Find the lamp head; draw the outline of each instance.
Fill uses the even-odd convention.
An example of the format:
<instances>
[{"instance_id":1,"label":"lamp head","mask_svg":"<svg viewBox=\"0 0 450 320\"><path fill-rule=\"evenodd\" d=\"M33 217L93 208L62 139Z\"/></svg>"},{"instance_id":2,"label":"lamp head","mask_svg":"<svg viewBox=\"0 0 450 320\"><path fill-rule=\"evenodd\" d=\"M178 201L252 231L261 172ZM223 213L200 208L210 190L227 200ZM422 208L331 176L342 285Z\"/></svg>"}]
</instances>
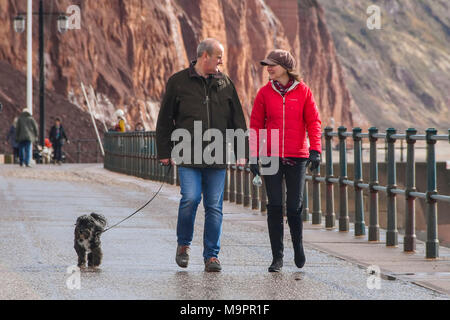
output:
<instances>
[{"instance_id":1,"label":"lamp head","mask_svg":"<svg viewBox=\"0 0 450 320\"><path fill-rule=\"evenodd\" d=\"M17 33L21 33L25 31L26 22L24 17L21 15L14 17L14 29Z\"/></svg>"}]
</instances>

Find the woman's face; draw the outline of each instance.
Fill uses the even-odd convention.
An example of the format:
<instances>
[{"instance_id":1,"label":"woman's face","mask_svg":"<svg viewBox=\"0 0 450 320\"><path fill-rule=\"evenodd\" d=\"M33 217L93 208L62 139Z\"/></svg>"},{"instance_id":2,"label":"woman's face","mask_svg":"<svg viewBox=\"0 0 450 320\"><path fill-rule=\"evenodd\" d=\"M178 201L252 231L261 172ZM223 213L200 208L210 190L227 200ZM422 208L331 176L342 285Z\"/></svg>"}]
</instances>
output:
<instances>
[{"instance_id":1,"label":"woman's face","mask_svg":"<svg viewBox=\"0 0 450 320\"><path fill-rule=\"evenodd\" d=\"M277 80L281 78L285 75L287 75L287 70L281 66L279 65L272 66L268 65L267 68L267 70L269 74L269 78L272 80Z\"/></svg>"}]
</instances>

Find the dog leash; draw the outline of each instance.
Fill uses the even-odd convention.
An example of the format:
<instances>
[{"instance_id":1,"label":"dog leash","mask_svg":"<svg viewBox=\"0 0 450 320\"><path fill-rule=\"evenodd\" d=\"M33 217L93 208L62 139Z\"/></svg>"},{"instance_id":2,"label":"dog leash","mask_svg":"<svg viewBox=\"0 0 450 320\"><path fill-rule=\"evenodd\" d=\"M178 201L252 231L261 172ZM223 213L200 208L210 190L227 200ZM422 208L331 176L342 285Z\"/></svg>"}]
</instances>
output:
<instances>
[{"instance_id":1,"label":"dog leash","mask_svg":"<svg viewBox=\"0 0 450 320\"><path fill-rule=\"evenodd\" d=\"M142 206L133 213L128 216L112 226L109 227L103 231L101 232L103 233L117 226L123 222L130 218L146 207L159 193L161 190L165 182L165 179L164 180L158 190L149 201ZM169 168L165 176L163 177L166 178L168 176L173 166L172 165L169 160L169 165L168 163Z\"/></svg>"}]
</instances>

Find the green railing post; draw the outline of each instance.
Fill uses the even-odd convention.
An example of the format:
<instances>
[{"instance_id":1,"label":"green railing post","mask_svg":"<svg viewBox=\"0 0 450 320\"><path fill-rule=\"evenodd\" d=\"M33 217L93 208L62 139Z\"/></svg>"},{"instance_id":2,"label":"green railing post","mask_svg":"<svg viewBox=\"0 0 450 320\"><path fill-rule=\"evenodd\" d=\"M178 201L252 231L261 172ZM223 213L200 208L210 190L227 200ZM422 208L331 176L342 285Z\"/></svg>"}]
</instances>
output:
<instances>
[{"instance_id":1,"label":"green railing post","mask_svg":"<svg viewBox=\"0 0 450 320\"><path fill-rule=\"evenodd\" d=\"M243 170L243 180L244 184L243 195L243 206L246 207L250 207L251 201L251 191L250 193L251 187L251 183L252 185L250 178L251 173L249 167L247 166L245 166Z\"/></svg>"},{"instance_id":2,"label":"green railing post","mask_svg":"<svg viewBox=\"0 0 450 320\"><path fill-rule=\"evenodd\" d=\"M150 148L151 144L151 135L148 131L146 135L145 146L146 146L145 159L144 172L146 179L150 179L150 158L151 152Z\"/></svg>"},{"instance_id":3,"label":"green railing post","mask_svg":"<svg viewBox=\"0 0 450 320\"><path fill-rule=\"evenodd\" d=\"M229 199L229 187L230 171L229 166L227 163L226 172L224 188L224 192L223 199L224 201L228 201Z\"/></svg>"},{"instance_id":4,"label":"green railing post","mask_svg":"<svg viewBox=\"0 0 450 320\"><path fill-rule=\"evenodd\" d=\"M373 188L379 184L378 177L377 147L377 138L373 136L378 133L378 129L372 126L369 130L370 152L370 180L369 184L370 196L370 212L369 231L368 240L371 241L377 242L380 240L379 221L378 198L378 191Z\"/></svg>"},{"instance_id":5,"label":"green railing post","mask_svg":"<svg viewBox=\"0 0 450 320\"><path fill-rule=\"evenodd\" d=\"M137 169L137 145L137 133L135 132L134 131L130 138L131 140L132 155L131 156L131 173L134 177L135 176L138 174Z\"/></svg>"},{"instance_id":6,"label":"green railing post","mask_svg":"<svg viewBox=\"0 0 450 320\"><path fill-rule=\"evenodd\" d=\"M437 134L437 130L433 128L428 128L426 131L427 153L427 181L426 204L427 230L426 253L426 258L431 259L439 258L438 222L437 209L437 201L431 198L432 195L437 194L436 187L436 167L435 148L436 140L430 139Z\"/></svg>"},{"instance_id":7,"label":"green railing post","mask_svg":"<svg viewBox=\"0 0 450 320\"><path fill-rule=\"evenodd\" d=\"M363 197L363 190L357 185L363 182L362 177L362 158L361 145L362 139L357 135L361 133L362 129L358 127L353 129L354 151L354 180L355 202L355 207L354 232L357 237L365 235L364 208Z\"/></svg>"},{"instance_id":8,"label":"green railing post","mask_svg":"<svg viewBox=\"0 0 450 320\"><path fill-rule=\"evenodd\" d=\"M104 142L104 146L105 154L103 166L106 169L108 169L108 163L109 161L108 156L109 158L108 149L108 138L107 133L105 133Z\"/></svg>"},{"instance_id":9,"label":"green railing post","mask_svg":"<svg viewBox=\"0 0 450 320\"><path fill-rule=\"evenodd\" d=\"M142 163L143 155L143 145L144 133L140 132L139 131L138 139L137 154L138 152L137 167L138 177L143 177Z\"/></svg>"},{"instance_id":10,"label":"green railing post","mask_svg":"<svg viewBox=\"0 0 450 320\"><path fill-rule=\"evenodd\" d=\"M409 194L416 191L415 184L415 151L414 149L416 140L409 138L413 135L417 134L417 130L413 128L406 129L407 155L406 171L405 198L405 225L404 248L404 252L414 252L416 248L415 221L415 198Z\"/></svg>"},{"instance_id":11,"label":"green railing post","mask_svg":"<svg viewBox=\"0 0 450 320\"><path fill-rule=\"evenodd\" d=\"M156 159L156 146L155 135L153 131L151 135L150 156L150 176L151 180L156 180L157 176L156 175L156 167L155 163Z\"/></svg>"},{"instance_id":12,"label":"green railing post","mask_svg":"<svg viewBox=\"0 0 450 320\"><path fill-rule=\"evenodd\" d=\"M285 216L287 215L286 196L286 181L284 177L283 176L281 185L282 195L282 215Z\"/></svg>"},{"instance_id":13,"label":"green railing post","mask_svg":"<svg viewBox=\"0 0 450 320\"><path fill-rule=\"evenodd\" d=\"M252 209L259 209L259 203L260 201L259 196L259 192L260 188L257 186L256 186L251 182L251 205ZM252 175L250 180L252 181L253 180L253 176Z\"/></svg>"},{"instance_id":14,"label":"green railing post","mask_svg":"<svg viewBox=\"0 0 450 320\"><path fill-rule=\"evenodd\" d=\"M396 171L395 148L395 143L396 139L392 138L392 135L396 134L396 130L393 128L388 128L386 132L386 141L388 145L388 152L387 175L387 190L386 188L387 196L387 219L386 242L386 246L392 247L396 247L398 244L397 215L396 204L396 194L391 191L397 188L396 181Z\"/></svg>"},{"instance_id":15,"label":"green railing post","mask_svg":"<svg viewBox=\"0 0 450 320\"><path fill-rule=\"evenodd\" d=\"M243 181L242 170L240 167L236 166L236 204L243 204Z\"/></svg>"},{"instance_id":16,"label":"green railing post","mask_svg":"<svg viewBox=\"0 0 450 320\"><path fill-rule=\"evenodd\" d=\"M158 172L159 168L157 156L156 137L154 133L153 135L153 150L152 157L153 175L154 176L153 180L158 181Z\"/></svg>"},{"instance_id":17,"label":"green railing post","mask_svg":"<svg viewBox=\"0 0 450 320\"><path fill-rule=\"evenodd\" d=\"M346 140L346 136L342 135L346 132L347 128L343 126L338 127L339 147L339 164L340 168L339 183L339 200L339 231L348 233L349 229L348 203L348 194L347 185L343 181L347 179L347 159Z\"/></svg>"},{"instance_id":18,"label":"green railing post","mask_svg":"<svg viewBox=\"0 0 450 320\"><path fill-rule=\"evenodd\" d=\"M334 130L330 127L326 127L324 131L325 131L326 150L326 205L325 226L327 229L331 229L335 228L335 223L334 202L334 196L333 183L329 179L333 178L333 172L332 149L332 136L328 135Z\"/></svg>"},{"instance_id":19,"label":"green railing post","mask_svg":"<svg viewBox=\"0 0 450 320\"><path fill-rule=\"evenodd\" d=\"M312 172L313 196L312 194L313 199L312 224L321 224L322 222L321 200L320 191L320 183L321 182L316 179L320 177L320 164L317 169Z\"/></svg>"},{"instance_id":20,"label":"green railing post","mask_svg":"<svg viewBox=\"0 0 450 320\"><path fill-rule=\"evenodd\" d=\"M230 165L230 175L229 194L229 201L231 202L235 202L236 200L236 193L235 189L236 183L236 166L234 165Z\"/></svg>"}]
</instances>

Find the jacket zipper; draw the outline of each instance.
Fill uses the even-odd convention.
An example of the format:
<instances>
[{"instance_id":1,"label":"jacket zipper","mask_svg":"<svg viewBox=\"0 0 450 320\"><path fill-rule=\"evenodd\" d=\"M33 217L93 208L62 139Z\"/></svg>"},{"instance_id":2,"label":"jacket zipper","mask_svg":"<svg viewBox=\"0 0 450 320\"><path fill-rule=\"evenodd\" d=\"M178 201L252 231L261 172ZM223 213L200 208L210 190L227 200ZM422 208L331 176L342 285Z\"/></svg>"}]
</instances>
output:
<instances>
[{"instance_id":1,"label":"jacket zipper","mask_svg":"<svg viewBox=\"0 0 450 320\"><path fill-rule=\"evenodd\" d=\"M207 114L207 130L210 129L210 125L209 106L209 100L210 100L208 92L206 87L205 80L202 79L203 87L204 85L205 95L206 110ZM209 137L206 138L209 139Z\"/></svg>"}]
</instances>

